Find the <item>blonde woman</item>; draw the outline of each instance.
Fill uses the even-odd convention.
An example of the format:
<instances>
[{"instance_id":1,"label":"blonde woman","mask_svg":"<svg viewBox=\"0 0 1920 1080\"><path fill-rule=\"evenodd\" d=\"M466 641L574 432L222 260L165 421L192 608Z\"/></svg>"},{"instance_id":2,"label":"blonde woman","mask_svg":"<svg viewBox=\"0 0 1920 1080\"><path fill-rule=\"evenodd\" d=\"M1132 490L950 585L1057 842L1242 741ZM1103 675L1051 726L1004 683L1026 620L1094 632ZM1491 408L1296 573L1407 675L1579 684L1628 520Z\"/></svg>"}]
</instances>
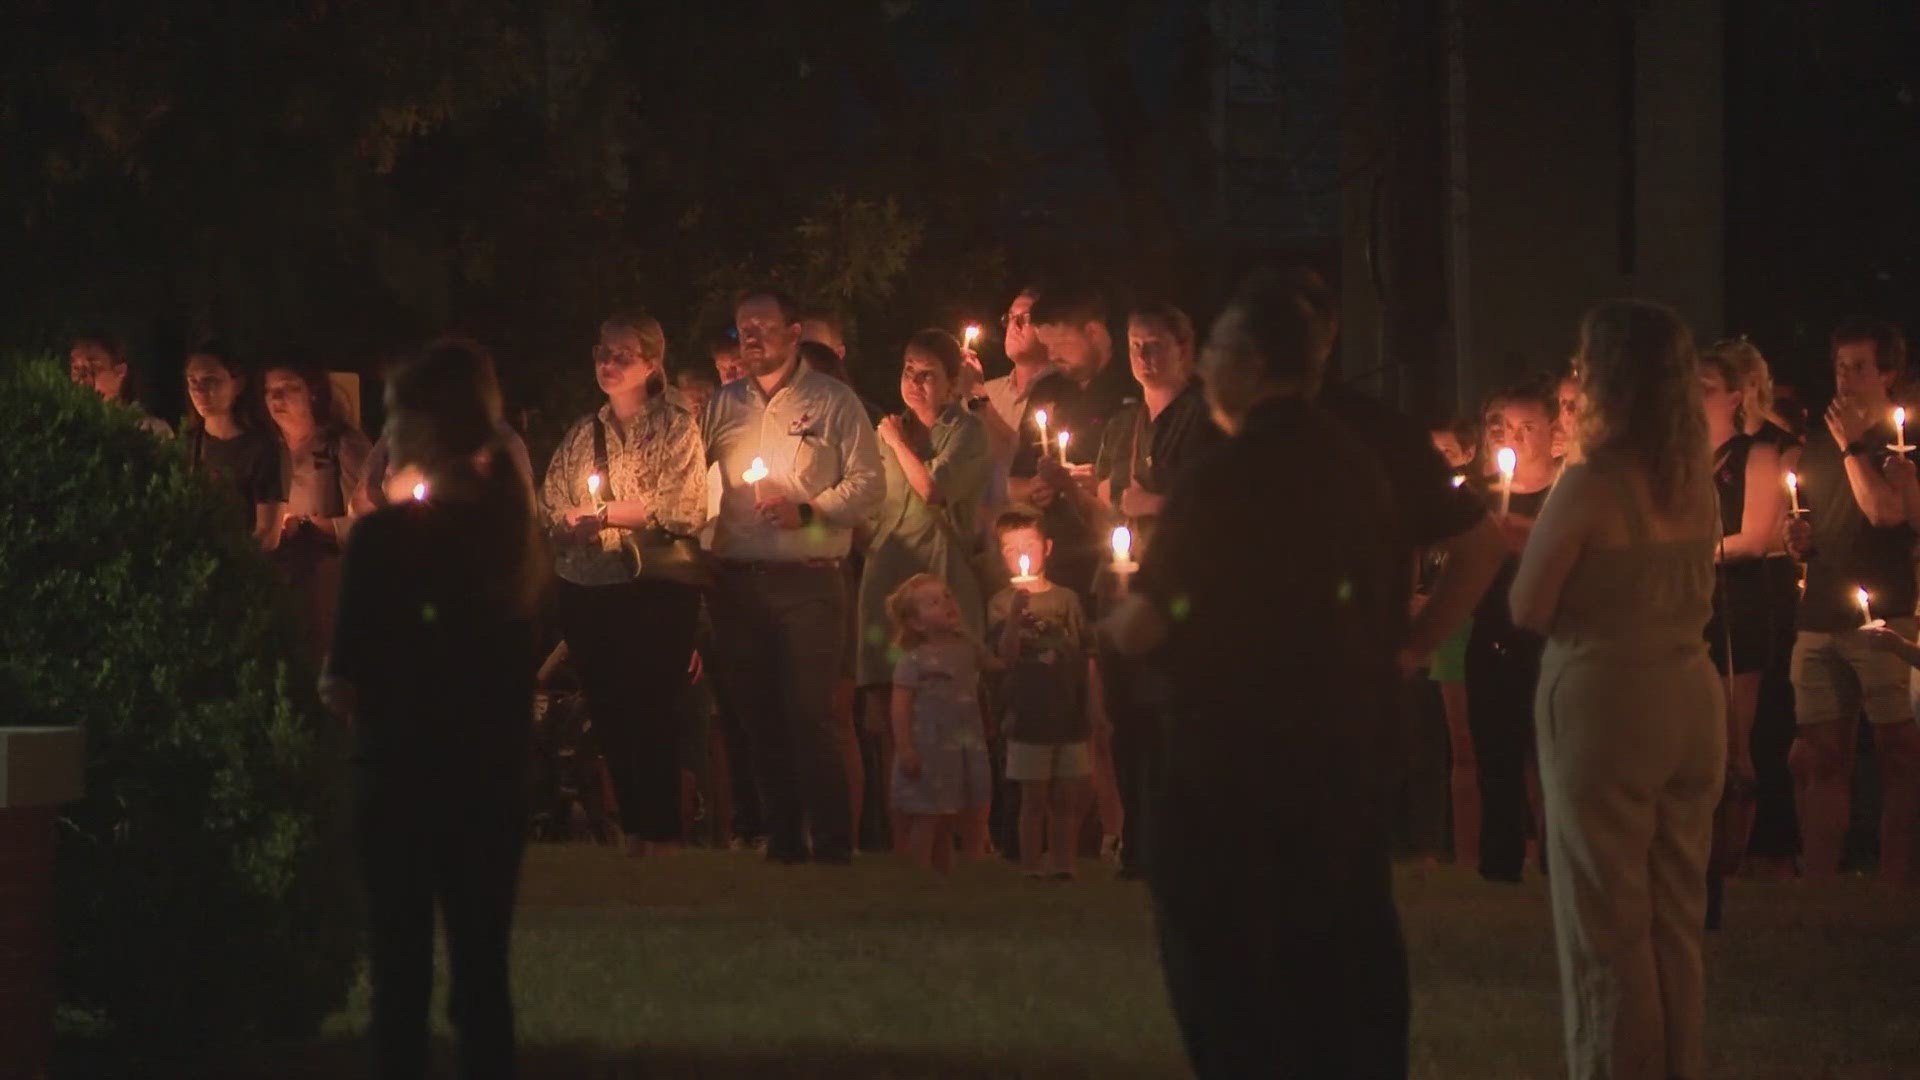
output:
<instances>
[{"instance_id":1,"label":"blonde woman","mask_svg":"<svg viewBox=\"0 0 1920 1080\"><path fill-rule=\"evenodd\" d=\"M1707 895L1707 865L1726 758L1723 692L1701 632L1710 615L1719 534L1695 355L1688 329L1672 310L1640 300L1600 303L1584 319L1580 365L1583 409L1578 435L1583 462L1570 466L1551 494L1528 540L1509 599L1515 623L1547 635L1535 710L1570 1076L1597 1077L1699 1077L1705 1073L1702 937Z\"/></svg>"}]
</instances>

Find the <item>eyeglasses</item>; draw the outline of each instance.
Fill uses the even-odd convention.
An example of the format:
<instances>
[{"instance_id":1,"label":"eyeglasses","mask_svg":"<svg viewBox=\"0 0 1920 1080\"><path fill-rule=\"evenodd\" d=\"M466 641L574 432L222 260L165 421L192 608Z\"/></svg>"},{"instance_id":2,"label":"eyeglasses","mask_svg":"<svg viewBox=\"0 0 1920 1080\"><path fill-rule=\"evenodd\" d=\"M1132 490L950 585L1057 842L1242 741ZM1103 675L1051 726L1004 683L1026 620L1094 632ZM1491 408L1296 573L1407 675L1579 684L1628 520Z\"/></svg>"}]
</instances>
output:
<instances>
[{"instance_id":1,"label":"eyeglasses","mask_svg":"<svg viewBox=\"0 0 1920 1080\"><path fill-rule=\"evenodd\" d=\"M1003 329L1024 329L1031 324L1030 312L1025 311L1015 314L1004 314L1000 319L1000 324Z\"/></svg>"},{"instance_id":2,"label":"eyeglasses","mask_svg":"<svg viewBox=\"0 0 1920 1080\"><path fill-rule=\"evenodd\" d=\"M614 349L604 345L597 345L594 350L595 359L600 361L613 360L623 365L629 365L646 360L644 354L636 350Z\"/></svg>"}]
</instances>

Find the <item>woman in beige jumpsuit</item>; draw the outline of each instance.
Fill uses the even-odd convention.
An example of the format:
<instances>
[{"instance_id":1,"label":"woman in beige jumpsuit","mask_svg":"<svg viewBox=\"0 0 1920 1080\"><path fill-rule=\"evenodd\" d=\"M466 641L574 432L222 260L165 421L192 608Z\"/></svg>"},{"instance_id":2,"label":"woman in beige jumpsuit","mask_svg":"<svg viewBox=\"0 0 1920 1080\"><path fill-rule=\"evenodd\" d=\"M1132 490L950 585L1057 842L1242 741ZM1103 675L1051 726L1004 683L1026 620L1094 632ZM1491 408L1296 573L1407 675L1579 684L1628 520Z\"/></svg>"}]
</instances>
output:
<instances>
[{"instance_id":1,"label":"woman in beige jumpsuit","mask_svg":"<svg viewBox=\"0 0 1920 1080\"><path fill-rule=\"evenodd\" d=\"M1539 762L1546 807L1548 855L1570 1077L1588 1078L1693 1077L1704 1075L1702 934L1713 817L1722 786L1725 756L1723 693L1703 640L1713 589L1713 548L1718 529L1690 333L1671 309L1639 301L1611 301L1595 307L1584 320L1581 363L1584 464L1570 466L1545 506L1527 545L1511 596L1515 621L1548 636L1536 698Z\"/></svg>"}]
</instances>

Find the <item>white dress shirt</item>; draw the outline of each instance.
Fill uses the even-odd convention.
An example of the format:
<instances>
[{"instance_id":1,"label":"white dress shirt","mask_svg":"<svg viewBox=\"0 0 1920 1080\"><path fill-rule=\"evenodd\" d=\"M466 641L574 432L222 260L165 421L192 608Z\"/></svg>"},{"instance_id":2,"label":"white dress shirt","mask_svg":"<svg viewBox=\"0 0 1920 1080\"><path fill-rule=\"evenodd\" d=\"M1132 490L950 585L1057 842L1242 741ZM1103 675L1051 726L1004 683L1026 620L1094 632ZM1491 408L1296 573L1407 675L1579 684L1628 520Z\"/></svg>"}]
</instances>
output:
<instances>
[{"instance_id":1,"label":"white dress shirt","mask_svg":"<svg viewBox=\"0 0 1920 1080\"><path fill-rule=\"evenodd\" d=\"M713 546L720 558L747 561L797 561L842 558L850 552L853 529L878 507L886 491L877 438L858 396L847 386L797 361L792 375L769 396L752 376L735 381L716 393L709 404L706 426L708 459L719 466L722 489ZM784 497L794 503L811 504L813 524L791 531L765 521L755 507L760 498ZM756 457L763 460L769 475L755 486L742 479Z\"/></svg>"}]
</instances>

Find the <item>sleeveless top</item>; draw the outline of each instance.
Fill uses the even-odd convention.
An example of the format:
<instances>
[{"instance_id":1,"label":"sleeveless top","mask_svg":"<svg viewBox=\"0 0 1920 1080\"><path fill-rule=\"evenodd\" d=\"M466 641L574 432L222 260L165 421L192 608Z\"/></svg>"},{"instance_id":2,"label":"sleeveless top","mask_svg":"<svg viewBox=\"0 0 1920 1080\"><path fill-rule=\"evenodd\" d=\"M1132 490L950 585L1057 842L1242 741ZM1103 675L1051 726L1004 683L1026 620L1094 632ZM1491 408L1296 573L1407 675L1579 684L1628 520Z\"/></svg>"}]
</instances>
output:
<instances>
[{"instance_id":1,"label":"sleeveless top","mask_svg":"<svg viewBox=\"0 0 1920 1080\"><path fill-rule=\"evenodd\" d=\"M1756 437L1745 433L1737 433L1715 450L1713 480L1719 501L1722 536L1732 536L1740 533L1743 522L1745 486L1748 460Z\"/></svg>"},{"instance_id":2,"label":"sleeveless top","mask_svg":"<svg viewBox=\"0 0 1920 1080\"><path fill-rule=\"evenodd\" d=\"M1587 544L1568 574L1548 634L1548 653L1564 655L1592 647L1644 647L1706 656L1707 646L1702 632L1709 619L1715 579L1713 557L1717 538L1709 535L1668 540L1653 540L1638 492L1617 483L1612 486L1621 505L1630 538L1628 544L1611 548ZM1696 509L1702 525L1711 518L1711 506Z\"/></svg>"}]
</instances>

